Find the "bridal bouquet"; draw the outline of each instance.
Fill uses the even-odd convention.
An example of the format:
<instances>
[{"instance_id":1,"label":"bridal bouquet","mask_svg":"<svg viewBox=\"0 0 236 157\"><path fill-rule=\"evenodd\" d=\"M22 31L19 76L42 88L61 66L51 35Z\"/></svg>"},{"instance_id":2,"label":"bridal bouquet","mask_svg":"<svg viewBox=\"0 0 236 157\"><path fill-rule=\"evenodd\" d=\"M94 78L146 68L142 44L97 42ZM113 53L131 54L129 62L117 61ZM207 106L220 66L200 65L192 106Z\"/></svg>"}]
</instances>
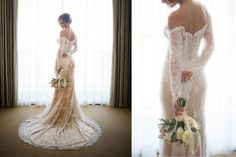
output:
<instances>
[{"instance_id":1,"label":"bridal bouquet","mask_svg":"<svg viewBox=\"0 0 236 157\"><path fill-rule=\"evenodd\" d=\"M65 70L63 69L61 69L58 75L58 78L52 78L51 83L50 81L51 87L53 87L59 89L67 87L70 83L69 81L65 79Z\"/></svg>"},{"instance_id":2,"label":"bridal bouquet","mask_svg":"<svg viewBox=\"0 0 236 157\"><path fill-rule=\"evenodd\" d=\"M175 118L169 119L160 119L161 123L158 124L160 128L160 133L159 138L163 139L165 142L169 142L173 143L176 142L180 144L185 144L183 145L189 146L189 152L190 150L193 155L194 140L196 140L197 136L200 136L200 131L199 126L196 120L195 121L192 117L188 116L186 112L184 114L180 116L176 116ZM179 98L177 101L179 106L181 107L185 107L186 105L186 99L184 98Z\"/></svg>"}]
</instances>

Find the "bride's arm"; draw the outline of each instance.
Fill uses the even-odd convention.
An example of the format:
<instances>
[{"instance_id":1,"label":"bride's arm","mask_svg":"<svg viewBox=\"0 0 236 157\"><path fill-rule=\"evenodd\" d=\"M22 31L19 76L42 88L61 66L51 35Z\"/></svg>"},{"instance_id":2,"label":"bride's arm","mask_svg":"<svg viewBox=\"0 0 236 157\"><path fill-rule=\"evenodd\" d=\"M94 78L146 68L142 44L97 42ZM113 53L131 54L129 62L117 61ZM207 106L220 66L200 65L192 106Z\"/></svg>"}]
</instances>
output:
<instances>
[{"instance_id":1,"label":"bride's arm","mask_svg":"<svg viewBox=\"0 0 236 157\"><path fill-rule=\"evenodd\" d=\"M191 71L193 72L197 72L202 70L205 66L207 62L211 56L214 49L214 40L212 28L212 24L210 20L208 26L208 27L205 33L204 38L204 46L201 54L199 58L195 61L191 67Z\"/></svg>"},{"instance_id":2,"label":"bride's arm","mask_svg":"<svg viewBox=\"0 0 236 157\"><path fill-rule=\"evenodd\" d=\"M170 25L170 24L168 25L169 29L170 29L168 35L169 33L169 71L170 79L171 91L172 95L173 105L175 105L178 98L181 97L181 74L182 68L181 70L182 55L183 47L182 43L183 31L182 27L179 27L175 25Z\"/></svg>"},{"instance_id":3,"label":"bride's arm","mask_svg":"<svg viewBox=\"0 0 236 157\"><path fill-rule=\"evenodd\" d=\"M64 30L63 29L60 33L59 44L58 55L57 62L56 66L57 64L56 70L57 68L57 72L58 72L63 68L65 67L63 67L62 58L64 57L64 53L66 53L66 42L65 38L64 38L66 34Z\"/></svg>"},{"instance_id":4,"label":"bride's arm","mask_svg":"<svg viewBox=\"0 0 236 157\"><path fill-rule=\"evenodd\" d=\"M67 31L63 30L60 32L60 36L59 43L60 44L59 51L61 52L58 52L62 55L64 53L66 53L66 32Z\"/></svg>"},{"instance_id":5,"label":"bride's arm","mask_svg":"<svg viewBox=\"0 0 236 157\"><path fill-rule=\"evenodd\" d=\"M75 53L76 52L78 48L77 43L77 39L75 39L75 41L73 47L70 51L65 54L70 55L71 55Z\"/></svg>"}]
</instances>

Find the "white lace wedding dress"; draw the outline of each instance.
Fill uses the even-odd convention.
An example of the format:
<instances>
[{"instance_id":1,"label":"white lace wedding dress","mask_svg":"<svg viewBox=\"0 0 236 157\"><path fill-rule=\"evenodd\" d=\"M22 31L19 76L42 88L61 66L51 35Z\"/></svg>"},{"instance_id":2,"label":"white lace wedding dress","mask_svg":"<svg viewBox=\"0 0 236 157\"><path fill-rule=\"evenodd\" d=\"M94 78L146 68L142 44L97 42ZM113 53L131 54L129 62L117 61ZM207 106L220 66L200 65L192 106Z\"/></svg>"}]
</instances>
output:
<instances>
[{"instance_id":1,"label":"white lace wedding dress","mask_svg":"<svg viewBox=\"0 0 236 157\"><path fill-rule=\"evenodd\" d=\"M55 89L54 97L51 104L40 114L36 116L26 120L20 125L19 130L19 137L24 141L35 146L40 147L52 149L76 149L82 147L89 146L93 144L97 141L101 134L101 130L99 126L95 121L84 115L79 106L76 98L74 86L74 63L73 59L71 55L77 50L77 43L76 39L70 42L67 38L63 37L59 39L60 47L57 55L56 66L56 76L58 76L58 71L61 67L66 70L65 78L70 81L70 85L63 89ZM62 53L68 53L68 58L62 58Z\"/></svg>"},{"instance_id":2,"label":"white lace wedding dress","mask_svg":"<svg viewBox=\"0 0 236 157\"><path fill-rule=\"evenodd\" d=\"M201 137L195 141L194 155L191 155L189 151L187 146L161 142L160 157L185 157L189 156L200 157L206 157L206 143L205 130L204 107L206 91L206 83L205 76L203 70L206 64L212 53L214 46L211 18L209 16L208 22L200 30L193 34L187 32L183 26L177 27L170 30L167 28L165 32L169 42L169 49L167 57L164 68L162 82L161 94L162 110L162 114L163 118L172 118L174 114L173 113L173 104L177 99L179 97L185 97L187 100L187 111L189 115L199 122L201 131ZM189 81L185 82L181 82L181 71L192 71L193 73L192 77ZM198 52L202 39L204 39L204 46L202 51L199 56Z\"/></svg>"}]
</instances>

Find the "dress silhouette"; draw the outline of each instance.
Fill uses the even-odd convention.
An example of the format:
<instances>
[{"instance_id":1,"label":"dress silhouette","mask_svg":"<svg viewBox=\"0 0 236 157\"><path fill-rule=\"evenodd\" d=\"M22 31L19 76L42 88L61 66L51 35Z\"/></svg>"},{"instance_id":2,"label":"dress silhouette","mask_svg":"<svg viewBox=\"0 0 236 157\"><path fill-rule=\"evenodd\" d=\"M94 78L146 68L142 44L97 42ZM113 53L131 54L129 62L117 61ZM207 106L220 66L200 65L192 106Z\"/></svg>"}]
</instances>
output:
<instances>
[{"instance_id":1,"label":"dress silhouette","mask_svg":"<svg viewBox=\"0 0 236 157\"><path fill-rule=\"evenodd\" d=\"M190 154L188 146L180 145L176 143L161 142L160 157L187 157L191 156L198 157L206 157L206 149L205 124L204 109L206 90L206 84L205 75L203 71L206 64L212 53L214 45L212 29L212 22L210 17L208 14L208 19L204 26L199 30L193 34L186 31L184 26L179 26L170 30L171 29L165 28L165 35L167 36L169 43L169 48L166 61L165 62L162 80L161 94L162 114L163 118L173 118L174 114L173 107L174 102L180 97L186 98L187 102L186 108L188 115L192 117L199 122L201 131L201 135L196 141L194 149L194 155ZM181 71L189 71L193 72L191 79L186 82L181 82ZM202 39L205 41L202 51L199 56L198 52Z\"/></svg>"},{"instance_id":2,"label":"dress silhouette","mask_svg":"<svg viewBox=\"0 0 236 157\"><path fill-rule=\"evenodd\" d=\"M19 137L24 141L35 146L40 147L52 149L54 148L59 149L76 149L82 147L89 146L93 144L97 141L101 134L101 130L99 125L95 121L88 117L84 115L79 106L76 98L74 84L74 69L75 65L73 59L71 55L77 50L77 38L71 41L65 37L61 37L58 41L60 45L57 56L56 61L55 72L57 77L61 67L65 72L65 79L70 81L70 85L65 88L60 89L56 89L51 104L40 114L26 120L20 125L19 130ZM63 53L67 53L67 57L63 58Z\"/></svg>"}]
</instances>

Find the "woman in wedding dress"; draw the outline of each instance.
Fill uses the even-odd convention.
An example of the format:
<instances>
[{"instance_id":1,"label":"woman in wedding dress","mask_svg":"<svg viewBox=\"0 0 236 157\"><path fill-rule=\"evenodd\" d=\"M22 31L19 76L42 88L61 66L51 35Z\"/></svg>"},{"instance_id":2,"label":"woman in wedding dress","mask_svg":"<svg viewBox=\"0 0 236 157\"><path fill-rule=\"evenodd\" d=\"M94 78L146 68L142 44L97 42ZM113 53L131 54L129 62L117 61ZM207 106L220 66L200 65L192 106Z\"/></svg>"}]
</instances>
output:
<instances>
[{"instance_id":1,"label":"woman in wedding dress","mask_svg":"<svg viewBox=\"0 0 236 157\"><path fill-rule=\"evenodd\" d=\"M212 29L212 22L209 14L206 8L200 3L194 0L162 0L162 2L167 4L168 6L173 7L179 4L179 8L171 13L168 18L168 26L165 30L165 35L167 36L169 43L169 48L163 72L162 85L161 91L162 113L163 118L171 118L175 115L180 115L186 111L188 115L194 118L200 124L201 136L195 141L194 154L190 153L188 146L180 145L175 143L161 142L160 157L185 157L189 156L200 157L207 157L206 148L205 124L204 113L204 107L206 91L206 84L205 75L203 71L205 66L211 55L214 47L214 43ZM183 97L187 99L187 104L186 108L180 108L177 104L177 100L179 97ZM202 39L204 40L204 45L200 54L198 54L199 49Z\"/></svg>"},{"instance_id":2,"label":"woman in wedding dress","mask_svg":"<svg viewBox=\"0 0 236 157\"><path fill-rule=\"evenodd\" d=\"M56 88L51 104L40 114L36 116L26 120L20 125L19 130L19 137L24 141L35 146L40 147L52 149L54 148L59 149L75 149L92 145L97 141L101 134L101 130L99 125L94 121L88 117L84 115L80 108L76 99L74 84L74 62L72 56L77 50L77 40L75 34L69 25L72 21L70 16L68 13L64 13L59 17L58 22L62 29L60 33L60 37L58 41L60 45L57 56L55 69L56 77L60 73L62 69L64 70L65 78L70 83L67 87L59 89Z\"/></svg>"}]
</instances>

